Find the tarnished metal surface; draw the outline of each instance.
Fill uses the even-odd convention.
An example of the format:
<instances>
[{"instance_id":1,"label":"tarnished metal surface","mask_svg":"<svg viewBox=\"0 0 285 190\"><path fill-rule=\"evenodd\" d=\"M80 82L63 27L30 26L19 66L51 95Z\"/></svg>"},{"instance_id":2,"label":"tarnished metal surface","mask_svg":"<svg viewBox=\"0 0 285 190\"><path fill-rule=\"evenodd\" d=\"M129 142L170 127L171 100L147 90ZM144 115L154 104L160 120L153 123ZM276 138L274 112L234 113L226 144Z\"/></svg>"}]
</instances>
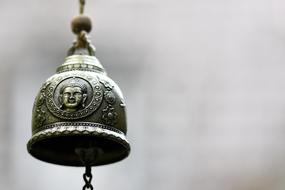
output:
<instances>
[{"instance_id":1,"label":"tarnished metal surface","mask_svg":"<svg viewBox=\"0 0 285 190\"><path fill-rule=\"evenodd\" d=\"M77 40L70 49L65 62L57 68L57 73L48 79L43 85L35 101L33 110L32 123L32 137L28 143L28 150L34 157L47 162L64 165L77 166L91 165L92 166L112 163L120 160L129 155L130 147L125 135L127 131L124 99L122 95L121 91L114 81L108 77L103 67L95 56L95 48L91 44L85 31L78 32ZM94 148L97 150L96 156L88 159L88 163L80 158L76 153L77 148L85 149Z\"/></svg>"}]
</instances>

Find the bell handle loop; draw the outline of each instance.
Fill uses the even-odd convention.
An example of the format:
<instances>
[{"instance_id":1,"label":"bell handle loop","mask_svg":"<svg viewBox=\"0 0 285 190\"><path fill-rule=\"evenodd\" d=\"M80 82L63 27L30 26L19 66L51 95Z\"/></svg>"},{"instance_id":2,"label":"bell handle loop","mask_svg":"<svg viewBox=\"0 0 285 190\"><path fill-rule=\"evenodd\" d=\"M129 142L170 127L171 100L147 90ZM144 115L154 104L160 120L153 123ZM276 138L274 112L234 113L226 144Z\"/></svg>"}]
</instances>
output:
<instances>
[{"instance_id":1,"label":"bell handle loop","mask_svg":"<svg viewBox=\"0 0 285 190\"><path fill-rule=\"evenodd\" d=\"M85 46L87 49L90 56L95 56L95 53L96 49L91 43L91 41L88 36L86 31L81 31L80 35L78 37L78 46L80 43L85 44Z\"/></svg>"},{"instance_id":2,"label":"bell handle loop","mask_svg":"<svg viewBox=\"0 0 285 190\"><path fill-rule=\"evenodd\" d=\"M77 49L81 48L86 49L89 55L91 56L95 56L96 49L95 46L92 45L90 39L88 37L87 33L84 31L83 30L80 34L79 36L78 34L77 40L76 40L68 51L68 56L74 55L75 54Z\"/></svg>"}]
</instances>

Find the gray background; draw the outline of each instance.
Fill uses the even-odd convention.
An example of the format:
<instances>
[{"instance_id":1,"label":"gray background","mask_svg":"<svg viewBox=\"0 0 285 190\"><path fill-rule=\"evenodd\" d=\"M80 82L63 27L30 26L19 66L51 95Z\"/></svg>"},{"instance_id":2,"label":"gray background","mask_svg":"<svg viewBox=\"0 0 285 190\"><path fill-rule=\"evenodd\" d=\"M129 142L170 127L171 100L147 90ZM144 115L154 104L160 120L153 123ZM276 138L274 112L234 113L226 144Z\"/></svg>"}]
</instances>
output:
<instances>
[{"instance_id":1,"label":"gray background","mask_svg":"<svg viewBox=\"0 0 285 190\"><path fill-rule=\"evenodd\" d=\"M91 35L93 43L97 48L97 56L107 70L110 77L116 81L124 93L128 110L128 138L132 146L131 156L120 163L93 169L95 189L100 190L122 189L127 190L255 190L284 190L285 186L285 54L285 2L281 0L116 0L88 0L86 13L92 17L94 28ZM30 123L33 101L42 83L55 72L56 67L62 63L74 37L70 30L70 20L78 13L78 5L76 1L0 0L0 16L1 20L0 43L0 189L15 190L57 190L64 189L77 190L82 188L83 184L82 178L83 168L62 167L42 162L31 157L26 150L26 144L31 135Z\"/></svg>"}]
</instances>

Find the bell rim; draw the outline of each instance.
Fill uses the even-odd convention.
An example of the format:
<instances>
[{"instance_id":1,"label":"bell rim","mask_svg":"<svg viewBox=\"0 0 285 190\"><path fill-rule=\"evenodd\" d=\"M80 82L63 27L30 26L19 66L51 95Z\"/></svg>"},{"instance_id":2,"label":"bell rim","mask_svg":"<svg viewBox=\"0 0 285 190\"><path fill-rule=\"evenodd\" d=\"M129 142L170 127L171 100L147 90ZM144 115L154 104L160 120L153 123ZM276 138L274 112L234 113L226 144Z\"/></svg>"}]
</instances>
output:
<instances>
[{"instance_id":1,"label":"bell rim","mask_svg":"<svg viewBox=\"0 0 285 190\"><path fill-rule=\"evenodd\" d=\"M65 122L59 122L57 127L49 128L39 131L32 135L30 139L27 144L27 149L30 154L34 157L40 160L51 163L59 165L72 166L78 166L76 167L85 166L82 164L68 164L58 163L53 161L49 161L34 154L33 150L33 146L37 143L47 139L51 139L59 137L72 137L70 136L79 137L103 137L114 142L119 143L123 148L124 146L125 154L115 159L110 162L95 164L92 166L97 166L109 164L120 161L124 159L129 156L130 150L130 145L124 133L119 130L109 126L103 125L98 123L80 122L66 122L70 124L70 125L61 125L65 123ZM78 123L82 123L82 125L78 125ZM89 124L93 124L93 126L87 125ZM72 123L75 125L71 125ZM116 130L109 130L114 129Z\"/></svg>"}]
</instances>

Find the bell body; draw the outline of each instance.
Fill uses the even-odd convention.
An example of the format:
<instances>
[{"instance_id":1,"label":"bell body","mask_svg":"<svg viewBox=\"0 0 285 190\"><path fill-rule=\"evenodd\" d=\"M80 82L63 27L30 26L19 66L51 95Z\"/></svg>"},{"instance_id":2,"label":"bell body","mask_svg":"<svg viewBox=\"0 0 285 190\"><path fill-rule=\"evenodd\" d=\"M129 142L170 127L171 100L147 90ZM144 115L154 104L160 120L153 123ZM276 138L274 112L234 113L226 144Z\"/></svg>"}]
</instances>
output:
<instances>
[{"instance_id":1,"label":"bell body","mask_svg":"<svg viewBox=\"0 0 285 190\"><path fill-rule=\"evenodd\" d=\"M95 56L83 55L72 55L66 58L65 63L58 67L56 74L51 77L44 83L37 96L34 104L32 120L32 136L27 146L29 153L40 160L56 164L72 166L82 166L87 165L94 166L112 163L123 159L128 156L130 149L126 136L127 129L126 124L125 103L121 91L114 81L109 78L102 66Z\"/></svg>"}]
</instances>

